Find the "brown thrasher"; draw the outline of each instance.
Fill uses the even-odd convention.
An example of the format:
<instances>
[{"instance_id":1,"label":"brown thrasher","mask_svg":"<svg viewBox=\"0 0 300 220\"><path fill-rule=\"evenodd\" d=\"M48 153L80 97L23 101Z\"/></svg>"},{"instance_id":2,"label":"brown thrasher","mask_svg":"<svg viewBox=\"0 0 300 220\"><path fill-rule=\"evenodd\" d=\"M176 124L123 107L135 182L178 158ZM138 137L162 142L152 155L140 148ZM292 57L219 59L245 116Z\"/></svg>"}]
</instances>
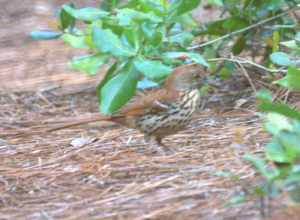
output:
<instances>
[{"instance_id":1,"label":"brown thrasher","mask_svg":"<svg viewBox=\"0 0 300 220\"><path fill-rule=\"evenodd\" d=\"M63 125L48 129L43 132L49 132L79 125L99 121L109 121L117 123L127 127L137 129L145 134L145 140L149 140L152 136L159 145L163 146L161 142L164 137L178 132L186 127L192 119L192 115L196 110L199 105L200 95L198 90L204 77L205 73L204 68L196 64L187 64L175 68L171 74L166 78L164 86L160 89L156 89L145 92L143 95L137 97L131 102L126 105L117 113L111 116L107 116L99 114L90 117L77 120Z\"/></svg>"}]
</instances>

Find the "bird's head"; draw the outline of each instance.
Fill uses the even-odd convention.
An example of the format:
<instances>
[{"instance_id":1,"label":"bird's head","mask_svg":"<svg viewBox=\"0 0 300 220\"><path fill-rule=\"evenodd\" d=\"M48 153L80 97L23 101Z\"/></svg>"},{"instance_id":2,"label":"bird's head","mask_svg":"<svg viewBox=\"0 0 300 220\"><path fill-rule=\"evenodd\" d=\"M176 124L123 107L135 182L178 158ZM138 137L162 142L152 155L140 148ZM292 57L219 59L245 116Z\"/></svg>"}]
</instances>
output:
<instances>
[{"instance_id":1,"label":"bird's head","mask_svg":"<svg viewBox=\"0 0 300 220\"><path fill-rule=\"evenodd\" d=\"M172 73L168 76L165 82L165 86L168 88L177 90L177 91L194 89L198 88L203 84L203 80L207 74L207 72L203 66L196 64L186 64L175 68Z\"/></svg>"}]
</instances>

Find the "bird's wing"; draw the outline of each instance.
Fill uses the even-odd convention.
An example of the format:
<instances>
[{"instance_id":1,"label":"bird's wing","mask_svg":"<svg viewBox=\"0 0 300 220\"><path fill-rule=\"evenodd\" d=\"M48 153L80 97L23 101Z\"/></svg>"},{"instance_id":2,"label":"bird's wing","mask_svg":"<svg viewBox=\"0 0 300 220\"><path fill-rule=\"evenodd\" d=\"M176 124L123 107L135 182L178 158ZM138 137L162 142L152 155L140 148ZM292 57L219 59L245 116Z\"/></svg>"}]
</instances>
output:
<instances>
[{"instance_id":1,"label":"bird's wing","mask_svg":"<svg viewBox=\"0 0 300 220\"><path fill-rule=\"evenodd\" d=\"M178 95L176 92L162 89L158 90L148 91L147 93L137 96L133 101L129 103L125 106L122 109L119 113L120 115L133 116L137 116L142 115L146 113L157 113L162 111L166 111L171 104L175 101Z\"/></svg>"}]
</instances>

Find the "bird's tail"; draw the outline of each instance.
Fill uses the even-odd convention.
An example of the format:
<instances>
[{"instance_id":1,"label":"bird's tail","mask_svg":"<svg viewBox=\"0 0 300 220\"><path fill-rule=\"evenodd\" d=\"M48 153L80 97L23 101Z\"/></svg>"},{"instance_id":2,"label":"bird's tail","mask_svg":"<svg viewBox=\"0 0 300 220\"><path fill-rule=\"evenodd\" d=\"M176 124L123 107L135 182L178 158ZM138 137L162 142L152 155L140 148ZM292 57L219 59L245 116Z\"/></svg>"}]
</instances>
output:
<instances>
[{"instance_id":1,"label":"bird's tail","mask_svg":"<svg viewBox=\"0 0 300 220\"><path fill-rule=\"evenodd\" d=\"M40 135L55 131L73 127L94 122L101 121L111 121L113 120L113 116L107 116L98 114L96 115L92 114L94 115L89 116L85 116L80 118L73 118L69 120L59 121L50 121L42 122L38 125L23 129L18 130L14 132L10 132L5 134L0 134L0 137L5 138L15 138L26 137L34 135Z\"/></svg>"},{"instance_id":2,"label":"bird's tail","mask_svg":"<svg viewBox=\"0 0 300 220\"><path fill-rule=\"evenodd\" d=\"M97 114L99 115L94 115L87 117L77 119L72 121L73 122L68 121L58 122L57 121L56 126L52 127L50 127L45 131L47 132L51 132L64 129L81 125L95 122L100 121L108 121L112 120L113 117L112 116L108 116Z\"/></svg>"}]
</instances>

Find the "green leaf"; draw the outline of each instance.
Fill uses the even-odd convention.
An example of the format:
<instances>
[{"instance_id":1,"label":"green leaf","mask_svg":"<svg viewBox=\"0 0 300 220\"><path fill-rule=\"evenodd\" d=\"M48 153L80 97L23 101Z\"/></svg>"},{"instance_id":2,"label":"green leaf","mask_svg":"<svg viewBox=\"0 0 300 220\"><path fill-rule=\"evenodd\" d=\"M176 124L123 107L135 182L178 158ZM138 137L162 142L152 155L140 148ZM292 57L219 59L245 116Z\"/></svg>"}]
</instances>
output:
<instances>
[{"instance_id":1,"label":"green leaf","mask_svg":"<svg viewBox=\"0 0 300 220\"><path fill-rule=\"evenodd\" d=\"M174 17L172 17L168 20L171 22L177 23L181 25L181 27L183 27L187 29L193 29L191 30L192 32L196 30L196 29L199 25L197 21L195 20L191 14L182 14L182 15Z\"/></svg>"},{"instance_id":2,"label":"green leaf","mask_svg":"<svg viewBox=\"0 0 300 220\"><path fill-rule=\"evenodd\" d=\"M296 43L299 43L300 41L300 32L297 32L295 38Z\"/></svg>"},{"instance_id":3,"label":"green leaf","mask_svg":"<svg viewBox=\"0 0 300 220\"><path fill-rule=\"evenodd\" d=\"M133 9L127 8L123 8L125 9L118 9L117 12L117 17L119 21L119 25L124 26L128 26L135 22L147 21L147 20L152 22L155 23L159 23L163 21L161 18L152 13L144 13Z\"/></svg>"},{"instance_id":4,"label":"green leaf","mask_svg":"<svg viewBox=\"0 0 300 220\"><path fill-rule=\"evenodd\" d=\"M69 7L74 8L74 4L70 3L71 4L66 4L61 7L63 8L61 8L59 13L60 21L60 29L63 30L64 30L69 27L73 28L75 24L75 20L65 9L64 11L64 7Z\"/></svg>"},{"instance_id":5,"label":"green leaf","mask_svg":"<svg viewBox=\"0 0 300 220\"><path fill-rule=\"evenodd\" d=\"M136 27L127 27L129 28L125 28L122 36L121 37L123 43L129 48L134 48L136 54L140 48L140 39L141 35L139 29ZM125 44L124 42L125 40Z\"/></svg>"},{"instance_id":6,"label":"green leaf","mask_svg":"<svg viewBox=\"0 0 300 220\"><path fill-rule=\"evenodd\" d=\"M209 65L206 61L200 54L196 53L195 53L189 52L191 53L187 53L187 55L190 59L196 63L204 66L209 67Z\"/></svg>"},{"instance_id":7,"label":"green leaf","mask_svg":"<svg viewBox=\"0 0 300 220\"><path fill-rule=\"evenodd\" d=\"M202 0L173 0L171 5L169 9L169 14L171 14L173 16L178 16L182 14L186 13L196 8L197 8L201 1Z\"/></svg>"},{"instance_id":8,"label":"green leaf","mask_svg":"<svg viewBox=\"0 0 300 220\"><path fill-rule=\"evenodd\" d=\"M159 0L161 1L153 0L141 0L143 1L139 1L140 6L142 11L147 13L151 13L152 12L156 15L160 17L161 17L167 14L166 13L165 7L166 8L168 4L169 3L165 0Z\"/></svg>"},{"instance_id":9,"label":"green leaf","mask_svg":"<svg viewBox=\"0 0 300 220\"><path fill-rule=\"evenodd\" d=\"M300 49L300 48L297 44L295 40L292 40L288 41L280 42L280 44L291 49L298 50Z\"/></svg>"},{"instance_id":10,"label":"green leaf","mask_svg":"<svg viewBox=\"0 0 300 220\"><path fill-rule=\"evenodd\" d=\"M96 47L93 40L93 27L100 27L101 29L102 25L102 22L98 21L100 22L96 21L98 22L94 22L85 29L83 33L81 33L79 34L84 35L85 41L85 43L88 47L90 49L96 50Z\"/></svg>"},{"instance_id":11,"label":"green leaf","mask_svg":"<svg viewBox=\"0 0 300 220\"><path fill-rule=\"evenodd\" d=\"M134 56L135 52L124 46L116 34L115 34L110 30L105 30L98 27L94 27L92 33L92 38L95 45L98 50L104 53L109 53L114 56L119 57L117 56L126 57Z\"/></svg>"},{"instance_id":12,"label":"green leaf","mask_svg":"<svg viewBox=\"0 0 300 220\"><path fill-rule=\"evenodd\" d=\"M117 19L114 17L110 17L110 19L106 19L104 20L102 25L97 25L97 27L104 29L108 29L112 31L112 32L118 36L122 35L123 31L124 31L124 27L120 26L118 23ZM95 27L95 25L92 26ZM94 22L93 23L94 25Z\"/></svg>"},{"instance_id":13,"label":"green leaf","mask_svg":"<svg viewBox=\"0 0 300 220\"><path fill-rule=\"evenodd\" d=\"M280 143L284 148L286 155L289 161L287 162L293 163L297 159L300 157L300 137L296 134L292 132L284 130L282 130L278 135L278 137L277 137Z\"/></svg>"},{"instance_id":14,"label":"green leaf","mask_svg":"<svg viewBox=\"0 0 300 220\"><path fill-rule=\"evenodd\" d=\"M102 79L100 83L97 85L96 89L96 93L98 100L99 103L101 103L101 91L103 87L115 74L118 67L118 62L115 62L114 64L110 66L110 67L105 74L105 75ZM99 109L100 111L100 108Z\"/></svg>"},{"instance_id":15,"label":"green leaf","mask_svg":"<svg viewBox=\"0 0 300 220\"><path fill-rule=\"evenodd\" d=\"M273 52L278 51L280 42L280 35L279 31L274 31L272 35L272 50Z\"/></svg>"},{"instance_id":16,"label":"green leaf","mask_svg":"<svg viewBox=\"0 0 300 220\"><path fill-rule=\"evenodd\" d=\"M234 16L223 19L211 22L207 25L207 29L205 32L205 33L213 35L221 35L229 33L246 27L249 25L249 22L245 19L238 16Z\"/></svg>"},{"instance_id":17,"label":"green leaf","mask_svg":"<svg viewBox=\"0 0 300 220\"><path fill-rule=\"evenodd\" d=\"M296 184L299 185L300 183L300 165L298 163L293 165L288 177L284 180L285 185L292 185Z\"/></svg>"},{"instance_id":18,"label":"green leaf","mask_svg":"<svg viewBox=\"0 0 300 220\"><path fill-rule=\"evenodd\" d=\"M296 120L294 120L292 121L293 131L297 133L297 135L299 135L300 137L300 121Z\"/></svg>"},{"instance_id":19,"label":"green leaf","mask_svg":"<svg viewBox=\"0 0 300 220\"><path fill-rule=\"evenodd\" d=\"M101 8L104 10L108 11L112 11L112 9L116 8L121 1L122 0L104 0L101 4Z\"/></svg>"},{"instance_id":20,"label":"green leaf","mask_svg":"<svg viewBox=\"0 0 300 220\"><path fill-rule=\"evenodd\" d=\"M295 64L292 60L291 61L289 57L286 53L280 52L275 52L273 53L272 53L270 57L272 62L278 65L285 66L290 66Z\"/></svg>"},{"instance_id":21,"label":"green leaf","mask_svg":"<svg viewBox=\"0 0 300 220\"><path fill-rule=\"evenodd\" d=\"M62 34L61 32L47 31L32 31L30 34L31 38L33 38L35 40L50 40L59 38Z\"/></svg>"},{"instance_id":22,"label":"green leaf","mask_svg":"<svg viewBox=\"0 0 300 220\"><path fill-rule=\"evenodd\" d=\"M287 117L283 115L277 113L271 112L266 115L267 123L265 124L265 128L272 134L276 136L277 135L283 130L292 130L292 126Z\"/></svg>"},{"instance_id":23,"label":"green leaf","mask_svg":"<svg viewBox=\"0 0 300 220\"><path fill-rule=\"evenodd\" d=\"M224 5L223 0L208 0L208 4L222 7Z\"/></svg>"},{"instance_id":24,"label":"green leaf","mask_svg":"<svg viewBox=\"0 0 300 220\"><path fill-rule=\"evenodd\" d=\"M134 64L137 70L144 74L147 78L155 80L159 80L167 76L172 72L172 68L163 64L159 61L153 61L140 58L139 58L134 61Z\"/></svg>"},{"instance_id":25,"label":"green leaf","mask_svg":"<svg viewBox=\"0 0 300 220\"><path fill-rule=\"evenodd\" d=\"M227 33L228 32L224 29L223 24L225 20L223 19L224 20L219 20L211 22L208 23L206 29L205 34L214 35L222 35Z\"/></svg>"},{"instance_id":26,"label":"green leaf","mask_svg":"<svg viewBox=\"0 0 300 220\"><path fill-rule=\"evenodd\" d=\"M232 75L232 70L231 72L228 68L224 67L219 71L220 78L223 80L229 79Z\"/></svg>"},{"instance_id":27,"label":"green leaf","mask_svg":"<svg viewBox=\"0 0 300 220\"><path fill-rule=\"evenodd\" d=\"M291 89L295 89L300 90L300 69L299 69L295 67L289 67L288 71L286 76L281 79L278 80L273 83L275 83L287 88Z\"/></svg>"},{"instance_id":28,"label":"green leaf","mask_svg":"<svg viewBox=\"0 0 300 220\"><path fill-rule=\"evenodd\" d=\"M232 46L232 51L234 55L237 55L241 53L245 47L246 45L246 39L242 34L235 43L233 47Z\"/></svg>"},{"instance_id":29,"label":"green leaf","mask_svg":"<svg viewBox=\"0 0 300 220\"><path fill-rule=\"evenodd\" d=\"M166 52L162 55L168 58L174 59L178 59L187 58L196 63L204 66L209 67L209 65L206 61L200 54L191 52L180 52L172 51L170 52Z\"/></svg>"},{"instance_id":30,"label":"green leaf","mask_svg":"<svg viewBox=\"0 0 300 220\"><path fill-rule=\"evenodd\" d=\"M280 9L283 5L284 4L285 4L283 0L268 0L266 1L261 1L262 6L260 7L263 9L265 9L271 11L275 11Z\"/></svg>"},{"instance_id":31,"label":"green leaf","mask_svg":"<svg viewBox=\"0 0 300 220\"><path fill-rule=\"evenodd\" d=\"M86 40L85 36L78 36L67 33L66 33L61 36L61 37L64 41L66 43L72 47L75 48L88 48L88 46L86 44Z\"/></svg>"},{"instance_id":32,"label":"green leaf","mask_svg":"<svg viewBox=\"0 0 300 220\"><path fill-rule=\"evenodd\" d=\"M147 43L149 43L153 46L158 47L162 41L163 37L163 34L162 29L157 26L157 24L154 24L150 22L144 22L141 26L142 33L147 40Z\"/></svg>"},{"instance_id":33,"label":"green leaf","mask_svg":"<svg viewBox=\"0 0 300 220\"><path fill-rule=\"evenodd\" d=\"M228 18L223 21L222 26L225 30L229 31L233 31L244 28L244 27L248 26L248 21L242 18L237 16L233 16Z\"/></svg>"},{"instance_id":34,"label":"green leaf","mask_svg":"<svg viewBox=\"0 0 300 220\"><path fill-rule=\"evenodd\" d=\"M219 76L220 74L221 79L226 80L224 79L228 79L232 76L233 72L231 69L224 65L224 66L219 72Z\"/></svg>"},{"instance_id":35,"label":"green leaf","mask_svg":"<svg viewBox=\"0 0 300 220\"><path fill-rule=\"evenodd\" d=\"M181 47L185 47L189 46L192 41L194 37L190 32L182 32L180 33L169 37L169 41L172 43L178 43Z\"/></svg>"},{"instance_id":36,"label":"green leaf","mask_svg":"<svg viewBox=\"0 0 300 220\"><path fill-rule=\"evenodd\" d=\"M63 8L64 11L74 18L78 19L79 20L91 22L95 20L97 20L107 16L109 13L100 9L96 8L88 7L86 8L76 9L68 5L64 5Z\"/></svg>"},{"instance_id":37,"label":"green leaf","mask_svg":"<svg viewBox=\"0 0 300 220\"><path fill-rule=\"evenodd\" d=\"M105 55L84 55L86 56L74 57L70 63L70 67L81 72L86 73L90 75L95 75L98 71L100 66L104 64L107 60L109 58Z\"/></svg>"},{"instance_id":38,"label":"green leaf","mask_svg":"<svg viewBox=\"0 0 300 220\"><path fill-rule=\"evenodd\" d=\"M298 111L291 108L288 105L279 103L273 103L270 101L265 100L261 100L261 101L258 106L258 108L260 111L267 112L272 112L284 115L284 116L292 118L298 120L300 120L300 114Z\"/></svg>"},{"instance_id":39,"label":"green leaf","mask_svg":"<svg viewBox=\"0 0 300 220\"><path fill-rule=\"evenodd\" d=\"M280 143L273 141L273 142L268 144L266 147L266 156L268 160L279 163L290 163L291 161L288 157L284 149L281 145Z\"/></svg>"},{"instance_id":40,"label":"green leaf","mask_svg":"<svg viewBox=\"0 0 300 220\"><path fill-rule=\"evenodd\" d=\"M132 64L128 64L115 76L106 83L101 90L101 98L100 109L103 114L110 114L116 111L126 103L127 103L130 98L135 94L137 82L138 80L138 74Z\"/></svg>"},{"instance_id":41,"label":"green leaf","mask_svg":"<svg viewBox=\"0 0 300 220\"><path fill-rule=\"evenodd\" d=\"M143 78L145 79L139 81L137 85L137 88L140 89L147 89L157 87L159 86L159 84L146 78Z\"/></svg>"},{"instance_id":42,"label":"green leaf","mask_svg":"<svg viewBox=\"0 0 300 220\"><path fill-rule=\"evenodd\" d=\"M209 59L217 57L217 53L216 49L215 49L212 47L205 47L203 52L202 53L204 58ZM218 62L210 62L209 64L209 68L211 72L217 72L219 68L219 64L216 63Z\"/></svg>"},{"instance_id":43,"label":"green leaf","mask_svg":"<svg viewBox=\"0 0 300 220\"><path fill-rule=\"evenodd\" d=\"M269 180L273 179L277 174L272 170L268 168L266 161L256 156L248 154L246 154L243 158L248 161L252 163L255 168L266 178Z\"/></svg>"},{"instance_id":44,"label":"green leaf","mask_svg":"<svg viewBox=\"0 0 300 220\"><path fill-rule=\"evenodd\" d=\"M290 187L289 188L289 194L292 200L296 203L300 203L300 188L299 183L297 184L293 184L296 186ZM300 176L298 173L298 177Z\"/></svg>"},{"instance_id":45,"label":"green leaf","mask_svg":"<svg viewBox=\"0 0 300 220\"><path fill-rule=\"evenodd\" d=\"M256 98L263 102L265 101L268 102L272 102L273 99L272 94L269 90L259 90L256 94Z\"/></svg>"}]
</instances>

